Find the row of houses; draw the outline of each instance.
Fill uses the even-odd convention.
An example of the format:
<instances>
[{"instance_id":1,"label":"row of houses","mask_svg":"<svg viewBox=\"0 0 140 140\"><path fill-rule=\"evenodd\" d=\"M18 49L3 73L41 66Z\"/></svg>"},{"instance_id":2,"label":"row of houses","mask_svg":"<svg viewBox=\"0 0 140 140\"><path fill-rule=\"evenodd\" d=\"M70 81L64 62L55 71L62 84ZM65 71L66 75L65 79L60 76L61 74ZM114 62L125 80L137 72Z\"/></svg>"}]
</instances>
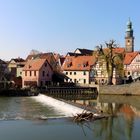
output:
<instances>
[{"instance_id":1,"label":"row of houses","mask_svg":"<svg viewBox=\"0 0 140 140\"><path fill-rule=\"evenodd\" d=\"M70 55L67 55L63 64L63 73L64 73L69 77L68 82L72 82L82 84L89 84L93 82L95 82L99 84L107 84L109 79L107 78L109 78L106 66L106 62L102 60L98 59L93 55L88 55L90 54L84 55L79 55L77 54L73 55L73 53L70 57ZM115 48L114 51L118 53L123 53L124 55L124 59L122 60L123 66L123 71L124 73L120 75L116 70L115 68L113 71L113 84L118 84L122 83L122 80L126 77L132 76L133 79L140 77L140 52L125 52L125 49L123 48ZM69 52L68 54L70 54ZM122 76L123 74L123 78Z\"/></svg>"},{"instance_id":2,"label":"row of houses","mask_svg":"<svg viewBox=\"0 0 140 140\"><path fill-rule=\"evenodd\" d=\"M108 70L106 61L103 59L99 59L98 55L93 55L98 51L93 50L77 48L74 52L68 52L66 56L63 56L59 54L53 53L41 53L28 55L26 59L18 58L12 59L8 62L0 61L0 82L5 76L10 81L21 87L36 86L40 87L53 84L63 83L88 84L94 83L101 84L107 84L109 80ZM125 78L131 75L134 80L140 76L140 52L134 51L134 39L132 26L132 22L129 20L127 27L125 39L125 48L117 47L113 48L113 54L122 54L123 57L120 63L122 63L123 67L122 70L123 74L118 72L116 64L113 70L113 76L112 80L113 84L120 84L123 78ZM106 52L109 48L104 48L103 51Z\"/></svg>"},{"instance_id":3,"label":"row of houses","mask_svg":"<svg viewBox=\"0 0 140 140\"><path fill-rule=\"evenodd\" d=\"M60 82L80 84L89 84L93 83L102 84L107 84L108 82L108 74L106 66L106 63L102 60L97 59L93 53L95 51L86 49L81 49L77 48L74 52L68 52L66 56L64 57L58 54L50 53L44 53L32 55L28 55L26 59L27 60L25 60L21 58L11 59L8 63L6 69L6 62L5 62L1 60L1 62L5 68L6 72L10 72L10 80L15 82L18 85L23 87L34 86L38 86L40 87L50 85L53 83L60 83ZM140 52L127 52L126 53L124 48L115 48L115 52L121 53L125 52L124 61L123 59L124 69L124 76L128 76L130 75L134 78L136 78L140 76ZM113 82L114 84L118 84L122 80L115 69L114 68L113 75Z\"/></svg>"}]
</instances>

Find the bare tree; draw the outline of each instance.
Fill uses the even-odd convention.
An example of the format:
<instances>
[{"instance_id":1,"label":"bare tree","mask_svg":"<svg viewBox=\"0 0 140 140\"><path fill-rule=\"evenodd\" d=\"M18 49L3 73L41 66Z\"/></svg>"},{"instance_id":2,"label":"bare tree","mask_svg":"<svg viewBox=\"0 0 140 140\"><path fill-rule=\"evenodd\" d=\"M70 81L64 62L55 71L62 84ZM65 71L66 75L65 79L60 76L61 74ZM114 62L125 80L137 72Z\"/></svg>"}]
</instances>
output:
<instances>
[{"instance_id":1,"label":"bare tree","mask_svg":"<svg viewBox=\"0 0 140 140\"><path fill-rule=\"evenodd\" d=\"M110 85L114 84L112 83L113 77L113 71L114 69L119 71L119 74L122 75L123 71L122 73L123 69L123 64L124 54L118 53L113 50L118 47L117 43L116 45L114 40L110 40L109 42L105 42L105 47L103 50L103 45L100 45L96 47L97 49L98 60L99 59L105 61L108 75L108 84Z\"/></svg>"}]
</instances>

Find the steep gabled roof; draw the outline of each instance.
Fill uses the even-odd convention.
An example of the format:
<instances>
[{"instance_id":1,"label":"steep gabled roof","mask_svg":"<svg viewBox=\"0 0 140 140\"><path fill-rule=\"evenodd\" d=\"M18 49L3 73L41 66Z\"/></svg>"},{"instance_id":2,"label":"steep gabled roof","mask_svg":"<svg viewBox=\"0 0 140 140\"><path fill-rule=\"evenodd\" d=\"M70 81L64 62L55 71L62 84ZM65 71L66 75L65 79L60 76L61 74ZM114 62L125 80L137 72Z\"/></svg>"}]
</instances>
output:
<instances>
[{"instance_id":1,"label":"steep gabled roof","mask_svg":"<svg viewBox=\"0 0 140 140\"><path fill-rule=\"evenodd\" d=\"M115 53L119 53L120 54L125 52L125 48L122 48L118 47L113 50Z\"/></svg>"},{"instance_id":2,"label":"steep gabled roof","mask_svg":"<svg viewBox=\"0 0 140 140\"><path fill-rule=\"evenodd\" d=\"M113 49L113 53L117 53L120 54L125 53L125 49L123 48L118 47ZM106 53L110 52L110 49L108 48L103 48L104 53Z\"/></svg>"},{"instance_id":3,"label":"steep gabled roof","mask_svg":"<svg viewBox=\"0 0 140 140\"><path fill-rule=\"evenodd\" d=\"M43 59L47 59L48 61L48 62L52 60L50 59L55 59L54 55L52 54L54 53L39 53L41 54L29 55L27 56L26 61L33 59L39 58Z\"/></svg>"},{"instance_id":4,"label":"steep gabled roof","mask_svg":"<svg viewBox=\"0 0 140 140\"><path fill-rule=\"evenodd\" d=\"M140 52L129 52L131 53L127 53L125 54L124 65L128 65L131 64L131 63L134 59L139 53Z\"/></svg>"},{"instance_id":5,"label":"steep gabled roof","mask_svg":"<svg viewBox=\"0 0 140 140\"><path fill-rule=\"evenodd\" d=\"M56 68L56 60L53 54L54 53L40 53L42 54L32 55L28 55L26 59L27 63L29 60L38 59L47 59L47 60L53 69L54 71Z\"/></svg>"},{"instance_id":6,"label":"steep gabled roof","mask_svg":"<svg viewBox=\"0 0 140 140\"><path fill-rule=\"evenodd\" d=\"M63 70L66 71L68 70L77 71L90 70L92 65L94 65L96 61L95 57L93 56L75 56L77 57L73 56L67 56L63 64Z\"/></svg>"},{"instance_id":7,"label":"steep gabled roof","mask_svg":"<svg viewBox=\"0 0 140 140\"><path fill-rule=\"evenodd\" d=\"M93 54L93 50L85 49L78 48L73 52L75 53L78 49L82 55L92 55Z\"/></svg>"},{"instance_id":8,"label":"steep gabled roof","mask_svg":"<svg viewBox=\"0 0 140 140\"><path fill-rule=\"evenodd\" d=\"M34 59L32 60L28 60L23 69L24 71L27 70L31 71L32 70L40 70L40 69L46 61L48 63L46 59Z\"/></svg>"}]
</instances>

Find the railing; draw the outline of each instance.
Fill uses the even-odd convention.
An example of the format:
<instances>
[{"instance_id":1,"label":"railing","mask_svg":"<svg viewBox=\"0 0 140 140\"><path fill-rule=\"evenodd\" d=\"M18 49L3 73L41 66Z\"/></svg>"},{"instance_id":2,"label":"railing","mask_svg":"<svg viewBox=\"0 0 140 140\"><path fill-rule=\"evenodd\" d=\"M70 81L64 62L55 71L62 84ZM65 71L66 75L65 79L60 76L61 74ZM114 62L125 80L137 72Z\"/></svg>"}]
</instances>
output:
<instances>
[{"instance_id":1,"label":"railing","mask_svg":"<svg viewBox=\"0 0 140 140\"><path fill-rule=\"evenodd\" d=\"M97 97L98 93L98 91L96 87L48 87L46 90L42 91L42 93L47 95L50 96L57 98L59 98L71 100L74 99L72 100L77 99L95 99Z\"/></svg>"}]
</instances>

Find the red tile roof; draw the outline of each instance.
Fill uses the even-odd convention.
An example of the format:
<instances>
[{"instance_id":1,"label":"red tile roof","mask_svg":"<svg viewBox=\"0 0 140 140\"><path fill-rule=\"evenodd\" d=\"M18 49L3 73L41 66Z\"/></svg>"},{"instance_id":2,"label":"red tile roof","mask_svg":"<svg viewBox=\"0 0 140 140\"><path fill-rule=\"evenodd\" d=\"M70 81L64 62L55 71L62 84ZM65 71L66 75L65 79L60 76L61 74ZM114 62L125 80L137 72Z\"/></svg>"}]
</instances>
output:
<instances>
[{"instance_id":1,"label":"red tile roof","mask_svg":"<svg viewBox=\"0 0 140 140\"><path fill-rule=\"evenodd\" d=\"M116 53L120 54L125 52L125 49L123 48L117 47L119 48L115 48L114 47L113 52ZM104 53L108 53L110 51L109 48L103 48Z\"/></svg>"},{"instance_id":2,"label":"red tile roof","mask_svg":"<svg viewBox=\"0 0 140 140\"><path fill-rule=\"evenodd\" d=\"M47 59L49 63L52 59L55 60L53 53L39 53L41 54L29 55L27 56L26 61L33 59L39 58L43 59Z\"/></svg>"},{"instance_id":3,"label":"red tile roof","mask_svg":"<svg viewBox=\"0 0 140 140\"><path fill-rule=\"evenodd\" d=\"M140 52L129 52L131 53L127 53L125 54L124 65L129 65L133 60L139 53Z\"/></svg>"},{"instance_id":4,"label":"red tile roof","mask_svg":"<svg viewBox=\"0 0 140 140\"><path fill-rule=\"evenodd\" d=\"M56 60L53 54L54 53L40 53L42 54L32 55L28 55L28 58L27 56L26 61L32 60L35 59L40 59L38 58L43 59L47 59L47 60L53 69L54 71L56 68Z\"/></svg>"},{"instance_id":5,"label":"red tile roof","mask_svg":"<svg viewBox=\"0 0 140 140\"><path fill-rule=\"evenodd\" d=\"M119 53L120 54L125 52L125 48L118 48L120 47L114 49L115 54L116 53Z\"/></svg>"},{"instance_id":6,"label":"red tile roof","mask_svg":"<svg viewBox=\"0 0 140 140\"><path fill-rule=\"evenodd\" d=\"M90 70L92 65L94 65L96 61L95 57L93 56L67 56L63 64L63 70L67 71L68 70L73 70L71 71L75 70L79 71L80 69L80 71L85 70Z\"/></svg>"},{"instance_id":7,"label":"red tile roof","mask_svg":"<svg viewBox=\"0 0 140 140\"><path fill-rule=\"evenodd\" d=\"M45 59L35 59L31 60L27 61L27 62L23 69L24 71L27 70L31 71L32 70L40 70L40 69L47 60Z\"/></svg>"}]
</instances>

